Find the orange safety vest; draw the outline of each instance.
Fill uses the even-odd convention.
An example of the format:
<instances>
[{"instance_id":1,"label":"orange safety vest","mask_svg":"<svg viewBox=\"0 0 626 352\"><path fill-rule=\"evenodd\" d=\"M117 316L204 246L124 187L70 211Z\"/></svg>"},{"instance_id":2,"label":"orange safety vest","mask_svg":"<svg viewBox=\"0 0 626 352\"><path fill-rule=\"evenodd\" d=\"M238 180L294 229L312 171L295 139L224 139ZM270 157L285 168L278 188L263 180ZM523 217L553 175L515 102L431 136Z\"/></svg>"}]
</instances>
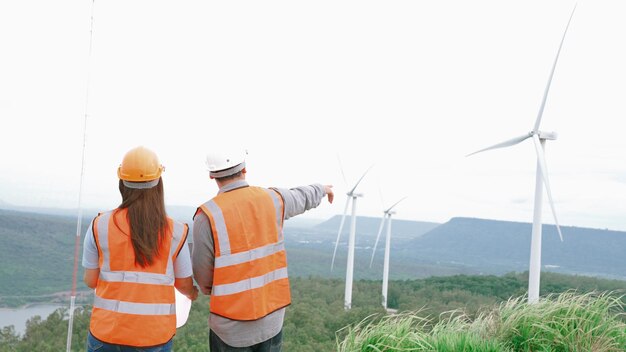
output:
<instances>
[{"instance_id":1,"label":"orange safety vest","mask_svg":"<svg viewBox=\"0 0 626 352\"><path fill-rule=\"evenodd\" d=\"M208 216L213 237L215 258L213 282L210 301L210 312L234 320L246 321L259 319L290 304L291 300L283 233L284 203L279 193L271 189L248 186L221 193L198 208Z\"/></svg>"},{"instance_id":2,"label":"orange safety vest","mask_svg":"<svg viewBox=\"0 0 626 352\"><path fill-rule=\"evenodd\" d=\"M90 331L96 338L107 343L140 347L156 346L168 342L176 332L175 283L174 262L186 240L188 232L188 226L167 218L168 228L165 238L161 245L159 252L152 265L143 268L135 264L135 257L130 237L130 227L127 217L127 208L99 214L94 220L92 227L98 251L100 272L95 294L93 309L90 324Z\"/></svg>"}]
</instances>

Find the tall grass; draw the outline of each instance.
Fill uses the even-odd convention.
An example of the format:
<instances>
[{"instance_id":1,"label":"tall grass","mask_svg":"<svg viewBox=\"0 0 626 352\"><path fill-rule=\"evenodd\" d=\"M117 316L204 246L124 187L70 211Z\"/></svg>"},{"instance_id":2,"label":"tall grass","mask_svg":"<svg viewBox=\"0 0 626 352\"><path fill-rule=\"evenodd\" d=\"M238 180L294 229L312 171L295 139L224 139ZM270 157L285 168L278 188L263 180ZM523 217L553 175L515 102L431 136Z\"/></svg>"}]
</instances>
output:
<instances>
[{"instance_id":1,"label":"tall grass","mask_svg":"<svg viewBox=\"0 0 626 352\"><path fill-rule=\"evenodd\" d=\"M379 321L373 321L373 315L352 327L347 327L337 335L344 335L342 340L338 343L339 351L383 352L404 351L487 352L509 351L509 349L498 341L486 339L474 328L465 315L455 312L450 312L450 317L441 320L433 326L430 319L419 316L419 312L386 316Z\"/></svg>"},{"instance_id":2,"label":"tall grass","mask_svg":"<svg viewBox=\"0 0 626 352\"><path fill-rule=\"evenodd\" d=\"M581 351L622 352L626 351L626 325L621 318L624 314L624 304L621 298L607 293L592 293L578 294L572 291L559 294L552 294L534 304L527 304L524 298L511 299L492 312L499 315L499 323L496 334L511 347L516 351Z\"/></svg>"},{"instance_id":3,"label":"tall grass","mask_svg":"<svg viewBox=\"0 0 626 352\"><path fill-rule=\"evenodd\" d=\"M339 331L337 336L345 335L342 340L338 343L340 351L358 351L367 352L394 351L422 351L426 345L422 335L429 320L413 313L405 313L401 314L384 316L380 321L373 322L375 315L368 317L353 327L349 326Z\"/></svg>"},{"instance_id":4,"label":"tall grass","mask_svg":"<svg viewBox=\"0 0 626 352\"><path fill-rule=\"evenodd\" d=\"M347 327L338 332L338 352L364 351L378 352L407 351L472 352L529 352L533 351L568 352L573 351L618 352L626 351L626 325L624 318L624 305L622 297L609 293L592 293L579 294L573 291L563 293L548 295L535 304L527 304L525 296L513 298L497 306L488 308L472 319L460 311L449 312L435 323L429 317L420 317L422 311L386 316L380 319L371 316L352 327Z\"/></svg>"}]
</instances>

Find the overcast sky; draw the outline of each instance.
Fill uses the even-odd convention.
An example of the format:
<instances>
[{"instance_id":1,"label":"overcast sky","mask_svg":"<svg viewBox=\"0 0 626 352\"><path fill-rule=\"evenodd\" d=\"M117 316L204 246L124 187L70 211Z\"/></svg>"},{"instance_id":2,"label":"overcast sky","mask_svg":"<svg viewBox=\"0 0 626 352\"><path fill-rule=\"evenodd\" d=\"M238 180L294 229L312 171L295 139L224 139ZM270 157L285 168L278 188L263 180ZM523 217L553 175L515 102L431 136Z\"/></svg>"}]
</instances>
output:
<instances>
[{"instance_id":1,"label":"overcast sky","mask_svg":"<svg viewBox=\"0 0 626 352\"><path fill-rule=\"evenodd\" d=\"M530 222L532 217L536 159L531 139L513 147L465 157L469 153L532 130L554 56L575 1L277 1L95 0L92 51L89 56L90 1L9 0L0 2L0 151L0 200L14 205L76 207L78 203L84 116L88 110L83 207L105 209L119 205L116 170L126 150L141 144L156 150L167 170L163 175L168 205L197 206L215 194L218 188L208 178L203 154L229 142L248 148L248 180L254 185L291 187L318 182L335 185L336 203L324 204L303 216L323 219L343 212L346 193L369 166L375 165L359 187L358 215L380 216L384 207L407 195L397 208L396 218L440 222L459 216ZM626 5L621 1L579 1L558 62L540 129L559 132L559 139L547 143L546 154L555 204L561 225L626 230L626 39ZM554 223L546 204L543 221Z\"/></svg>"}]
</instances>

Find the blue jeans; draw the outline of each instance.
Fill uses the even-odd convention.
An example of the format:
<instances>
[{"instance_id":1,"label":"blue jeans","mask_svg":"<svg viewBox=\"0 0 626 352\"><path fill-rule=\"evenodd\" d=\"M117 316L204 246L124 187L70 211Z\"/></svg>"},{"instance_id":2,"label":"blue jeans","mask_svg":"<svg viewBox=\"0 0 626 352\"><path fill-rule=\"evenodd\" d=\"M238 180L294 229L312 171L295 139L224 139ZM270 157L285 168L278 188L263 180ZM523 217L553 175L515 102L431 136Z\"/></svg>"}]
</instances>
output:
<instances>
[{"instance_id":1,"label":"blue jeans","mask_svg":"<svg viewBox=\"0 0 626 352\"><path fill-rule=\"evenodd\" d=\"M209 333L210 351L213 352L281 352L282 348L282 330L275 336L265 341L255 345L248 347L234 347L230 346L224 343L211 329Z\"/></svg>"},{"instance_id":2,"label":"blue jeans","mask_svg":"<svg viewBox=\"0 0 626 352\"><path fill-rule=\"evenodd\" d=\"M96 338L89 331L87 341L87 352L168 352L172 351L173 339L170 339L166 344L145 348L120 345L106 343L101 341Z\"/></svg>"}]
</instances>

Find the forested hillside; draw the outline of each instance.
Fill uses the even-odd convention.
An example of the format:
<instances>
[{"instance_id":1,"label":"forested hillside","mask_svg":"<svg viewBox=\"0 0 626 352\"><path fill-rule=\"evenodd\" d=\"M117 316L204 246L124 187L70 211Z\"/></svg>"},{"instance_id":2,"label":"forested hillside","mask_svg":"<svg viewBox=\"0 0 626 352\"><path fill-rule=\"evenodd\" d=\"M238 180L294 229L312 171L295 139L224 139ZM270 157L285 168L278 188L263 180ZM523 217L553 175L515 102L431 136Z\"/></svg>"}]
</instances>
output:
<instances>
[{"instance_id":1,"label":"forested hillside","mask_svg":"<svg viewBox=\"0 0 626 352\"><path fill-rule=\"evenodd\" d=\"M530 224L480 219L454 218L443 225L394 219L390 278L398 280L462 274L498 274L527 271L528 265L530 234ZM70 291L76 219L68 216L0 210L0 306L18 306L23 304L64 298L54 294ZM626 278L626 232L570 227L563 226L564 242L560 242L553 226L544 225L543 270L612 278ZM304 277L345 278L348 226L344 230L338 247L334 268L331 272L331 264L340 216L336 216L313 227L286 226L285 231L290 277ZM370 268L370 257L381 219L358 217L354 278L376 280L382 278L383 246L381 241ZM191 208L173 207L173 217L189 214ZM82 235L92 219L90 215L84 217ZM84 286L79 279L79 290L85 290ZM83 268L79 266L79 278Z\"/></svg>"},{"instance_id":2,"label":"forested hillside","mask_svg":"<svg viewBox=\"0 0 626 352\"><path fill-rule=\"evenodd\" d=\"M12 210L0 210L0 306L18 306L26 303L58 301L64 299L59 293L71 290L76 219L70 216L70 210L58 210L55 215L42 214L47 209L37 209L36 212L24 212ZM334 271L330 270L334 240L339 217L335 217L330 220L315 227L303 228L288 226L284 229L290 267L289 272L292 277L306 277L311 275L323 277L341 277L345 276L346 254L345 245L338 249ZM394 269L391 274L391 278L416 278L434 275L448 275L462 273L474 273L463 269L413 261L399 262L393 260ZM382 269L382 257L378 257L373 266L369 269L370 248L360 246L358 249L356 278L375 279L381 277ZM398 244L414 238L410 229L417 229L422 233L438 224L406 221L399 220L398 229L405 229L402 236L398 236L394 243ZM375 238L379 219L365 218L360 221L363 233L360 237L360 241L366 241L371 246ZM191 221L192 207L169 207L168 212L180 221ZM83 218L81 234L83 234L95 214L89 214ZM78 290L85 290L82 280L78 280ZM83 267L79 265L78 278L82 277Z\"/></svg>"},{"instance_id":3,"label":"forested hillside","mask_svg":"<svg viewBox=\"0 0 626 352\"><path fill-rule=\"evenodd\" d=\"M9 301L18 299L18 297L9 298L5 296L30 296L71 290L73 264L74 246L76 226L76 220L69 217L0 210L0 306ZM86 218L83 222L84 230L91 219Z\"/></svg>"},{"instance_id":4,"label":"forested hillside","mask_svg":"<svg viewBox=\"0 0 626 352\"><path fill-rule=\"evenodd\" d=\"M284 351L306 352L337 351L337 341L342 341L349 331L343 327L355 325L370 315L375 322L385 315L381 305L381 282L361 280L354 283L353 309L344 312L343 305L344 281L318 278L293 278L292 283L292 305L288 307L284 329ZM435 277L419 280L395 281L390 282L389 300L390 306L405 312L413 312L418 316L427 317L436 322L443 312L463 308L471 318L485 308L504 301L513 296L523 295L527 285L527 277L521 273L501 276L463 276ZM24 337L16 336L11 328L4 328L0 334L0 352L27 351L64 351L67 323L63 318L63 314L57 314L45 319L31 319ZM207 351L207 338L208 297L202 297L193 304L189 320L185 326L179 329L175 338L175 351ZM542 278L542 295L575 289L579 292L602 291L611 291L617 294L624 293L626 289L626 282L546 273ZM89 308L77 314L74 327L73 351L83 351L84 347L89 316Z\"/></svg>"}]
</instances>

